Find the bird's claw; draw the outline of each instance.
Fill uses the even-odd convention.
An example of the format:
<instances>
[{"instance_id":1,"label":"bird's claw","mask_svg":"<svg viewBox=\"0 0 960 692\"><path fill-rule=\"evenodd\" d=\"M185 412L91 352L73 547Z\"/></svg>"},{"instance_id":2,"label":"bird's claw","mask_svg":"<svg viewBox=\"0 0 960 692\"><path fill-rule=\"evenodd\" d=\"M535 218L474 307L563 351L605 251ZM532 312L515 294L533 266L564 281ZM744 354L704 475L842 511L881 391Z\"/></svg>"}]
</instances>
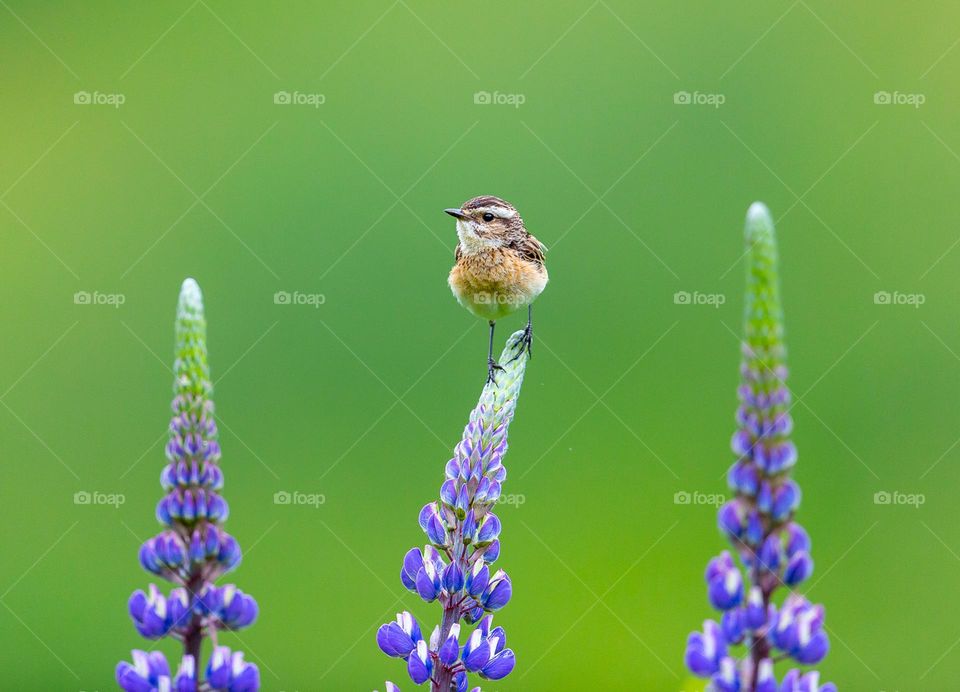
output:
<instances>
[{"instance_id":1,"label":"bird's claw","mask_svg":"<svg viewBox=\"0 0 960 692\"><path fill-rule=\"evenodd\" d=\"M506 369L491 358L488 361L488 372L487 383L495 383L495 374L497 370L502 371Z\"/></svg>"},{"instance_id":2,"label":"bird's claw","mask_svg":"<svg viewBox=\"0 0 960 692\"><path fill-rule=\"evenodd\" d=\"M526 351L527 355L532 358L532 353L533 333L532 324L528 322L521 337L517 342L515 346L515 353L510 362L515 360Z\"/></svg>"}]
</instances>

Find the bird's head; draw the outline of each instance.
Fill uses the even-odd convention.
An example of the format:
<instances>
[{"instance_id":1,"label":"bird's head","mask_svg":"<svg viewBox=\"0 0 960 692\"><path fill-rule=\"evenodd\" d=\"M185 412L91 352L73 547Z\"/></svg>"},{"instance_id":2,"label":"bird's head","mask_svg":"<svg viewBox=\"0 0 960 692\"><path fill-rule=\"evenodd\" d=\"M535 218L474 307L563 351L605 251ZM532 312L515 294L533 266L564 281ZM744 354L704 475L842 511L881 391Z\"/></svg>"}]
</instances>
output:
<instances>
[{"instance_id":1,"label":"bird's head","mask_svg":"<svg viewBox=\"0 0 960 692\"><path fill-rule=\"evenodd\" d=\"M462 249L467 253L496 248L508 244L516 235L525 232L523 221L516 209L509 202L494 196L479 196L467 201L459 208L450 208L443 211L457 219L456 227Z\"/></svg>"}]
</instances>

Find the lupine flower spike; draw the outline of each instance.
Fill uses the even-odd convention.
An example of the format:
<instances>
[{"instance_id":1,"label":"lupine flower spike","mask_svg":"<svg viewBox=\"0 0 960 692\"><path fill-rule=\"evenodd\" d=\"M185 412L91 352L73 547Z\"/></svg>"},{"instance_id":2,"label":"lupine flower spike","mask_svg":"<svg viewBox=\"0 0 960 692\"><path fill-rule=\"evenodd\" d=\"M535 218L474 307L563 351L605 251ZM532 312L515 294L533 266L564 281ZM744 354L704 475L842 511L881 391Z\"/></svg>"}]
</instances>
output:
<instances>
[{"instance_id":1,"label":"lupine flower spike","mask_svg":"<svg viewBox=\"0 0 960 692\"><path fill-rule=\"evenodd\" d=\"M133 650L132 663L123 661L116 667L116 680L121 688L129 692L194 692L201 690L252 692L260 689L258 666L244 661L243 653L216 644L218 630L237 630L253 623L259 611L255 600L232 585L216 586L215 580L238 565L241 555L237 541L222 528L229 509L220 494L224 478L218 463L220 456L206 348L206 331L201 292L195 280L187 279L182 286L177 310L174 394L166 465L161 474L161 484L166 494L157 505L156 516L164 528L140 547L139 558L144 569L176 585L168 594L151 583L147 592L136 590L129 599L129 613L138 632L151 641L168 636L183 643L183 655L173 673L164 655L157 651ZM215 644L204 667L202 641L210 637Z\"/></svg>"},{"instance_id":2,"label":"lupine flower spike","mask_svg":"<svg viewBox=\"0 0 960 692\"><path fill-rule=\"evenodd\" d=\"M691 672L710 681L707 689L719 692L837 692L833 683L820 684L818 672L789 669L778 686L774 673L774 661L789 660L801 665L817 665L828 652L828 639L824 629L824 606L812 604L794 590L812 574L811 544L807 532L793 519L800 501L800 488L789 476L798 456L790 436L792 430L783 327L777 270L777 251L772 219L767 208L759 202L751 205L746 218L746 240L749 258L739 400L732 446L736 459L728 474L728 482L736 497L719 509L718 526L730 541L736 559L726 550L709 562L705 575L709 603L722 614L719 621L706 620L702 631L693 632L688 638L685 661ZM774 593L781 588L789 591L779 607L774 603ZM747 649L741 658L736 658L731 648L743 644Z\"/></svg>"},{"instance_id":3,"label":"lupine flower spike","mask_svg":"<svg viewBox=\"0 0 960 692\"><path fill-rule=\"evenodd\" d=\"M428 603L437 601L442 608L442 621L427 637L414 617L406 611L378 629L377 642L384 654L405 660L408 674L416 686L429 682L433 692L466 692L470 673L489 680L503 679L515 666L514 652L507 647L504 628L492 626L493 613L506 605L512 596L512 585L507 573L492 566L499 557L501 523L492 510L499 498L507 472L502 462L507 450L507 432L516 406L529 353L523 346L524 331L511 335L500 359L501 370L496 370L495 380L487 383L446 468L446 479L439 489L439 500L423 506L418 521L428 540L424 548L413 547L404 557L399 576L404 586ZM388 681L386 690L399 692L397 685ZM476 625L468 634L461 624Z\"/></svg>"}]
</instances>

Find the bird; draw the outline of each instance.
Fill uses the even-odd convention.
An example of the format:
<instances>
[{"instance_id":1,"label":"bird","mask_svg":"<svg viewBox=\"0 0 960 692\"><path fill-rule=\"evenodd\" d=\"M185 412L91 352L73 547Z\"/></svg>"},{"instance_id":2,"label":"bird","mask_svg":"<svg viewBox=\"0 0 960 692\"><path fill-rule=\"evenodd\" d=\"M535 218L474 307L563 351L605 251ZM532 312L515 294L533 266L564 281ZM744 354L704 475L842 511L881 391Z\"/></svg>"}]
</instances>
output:
<instances>
[{"instance_id":1,"label":"bird","mask_svg":"<svg viewBox=\"0 0 960 692\"><path fill-rule=\"evenodd\" d=\"M528 307L527 323L513 359L519 357L525 349L532 356L533 331L532 322L532 303L542 293L549 279L545 263L546 246L528 232L518 211L512 204L496 196L485 195L472 198L458 208L448 208L443 211L455 218L458 241L455 252L455 263L448 276L448 283L459 304L489 323L489 337L487 367L487 383L495 383L495 371L504 369L493 358L493 342L496 321L523 307Z\"/></svg>"}]
</instances>

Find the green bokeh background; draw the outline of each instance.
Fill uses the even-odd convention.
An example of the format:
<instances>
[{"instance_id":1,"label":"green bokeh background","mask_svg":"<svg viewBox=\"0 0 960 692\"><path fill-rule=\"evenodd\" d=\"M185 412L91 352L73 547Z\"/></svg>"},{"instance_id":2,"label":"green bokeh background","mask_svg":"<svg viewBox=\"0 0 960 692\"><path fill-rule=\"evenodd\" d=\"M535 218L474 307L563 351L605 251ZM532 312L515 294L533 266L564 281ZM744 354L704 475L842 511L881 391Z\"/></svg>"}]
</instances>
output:
<instances>
[{"instance_id":1,"label":"green bokeh background","mask_svg":"<svg viewBox=\"0 0 960 692\"><path fill-rule=\"evenodd\" d=\"M142 645L125 612L128 593L150 582L135 559L139 542L152 534L170 390L174 307L181 279L194 275L204 289L231 518L227 524L247 553L233 580L260 601L258 624L222 640L260 664L265 690L372 690L389 678L411 687L401 666L376 650L374 630L401 608L432 624L438 612L403 590L396 575L404 552L422 539L416 511L435 496L444 465L482 385L486 327L457 306L445 284L455 241L453 222L439 211L479 193L513 200L547 247L552 282L536 306L537 343L511 436L506 492L524 495L521 507L504 507L503 558L515 584L515 599L498 617L519 657L516 673L488 689L695 689L681 667L685 636L710 614L701 580L705 562L723 547L711 507L674 504L675 492L724 493L735 402L743 278L741 220L751 200L765 199L778 222L798 447L803 521L813 536L817 570L808 595L826 604L833 645L822 674L846 690L948 689L960 664L960 525L956 513L960 466L960 322L958 318L960 127L957 120L960 10L945 3L848 2L634 3L616 0L549 3L282 2L58 3L9 0L0 7L2 324L0 435L3 458L0 595L0 664L7 689L110 690L115 662ZM73 504L77 491L124 494L120 509ZM273 504L275 491L324 494L317 509ZM874 504L879 491L924 494L920 508ZM123 107L74 104L78 91L124 94ZM677 91L723 94L722 107L674 104ZM874 104L876 91L924 94L923 106ZM923 294L922 307L875 304L877 291ZM124 295L122 307L74 304L76 291ZM321 307L274 304L276 291L324 295ZM324 94L323 106L274 104L278 91ZM523 94L523 106L474 104L477 91ZM724 295L721 306L675 304L676 291ZM499 340L523 324L520 316L502 323Z\"/></svg>"}]
</instances>

